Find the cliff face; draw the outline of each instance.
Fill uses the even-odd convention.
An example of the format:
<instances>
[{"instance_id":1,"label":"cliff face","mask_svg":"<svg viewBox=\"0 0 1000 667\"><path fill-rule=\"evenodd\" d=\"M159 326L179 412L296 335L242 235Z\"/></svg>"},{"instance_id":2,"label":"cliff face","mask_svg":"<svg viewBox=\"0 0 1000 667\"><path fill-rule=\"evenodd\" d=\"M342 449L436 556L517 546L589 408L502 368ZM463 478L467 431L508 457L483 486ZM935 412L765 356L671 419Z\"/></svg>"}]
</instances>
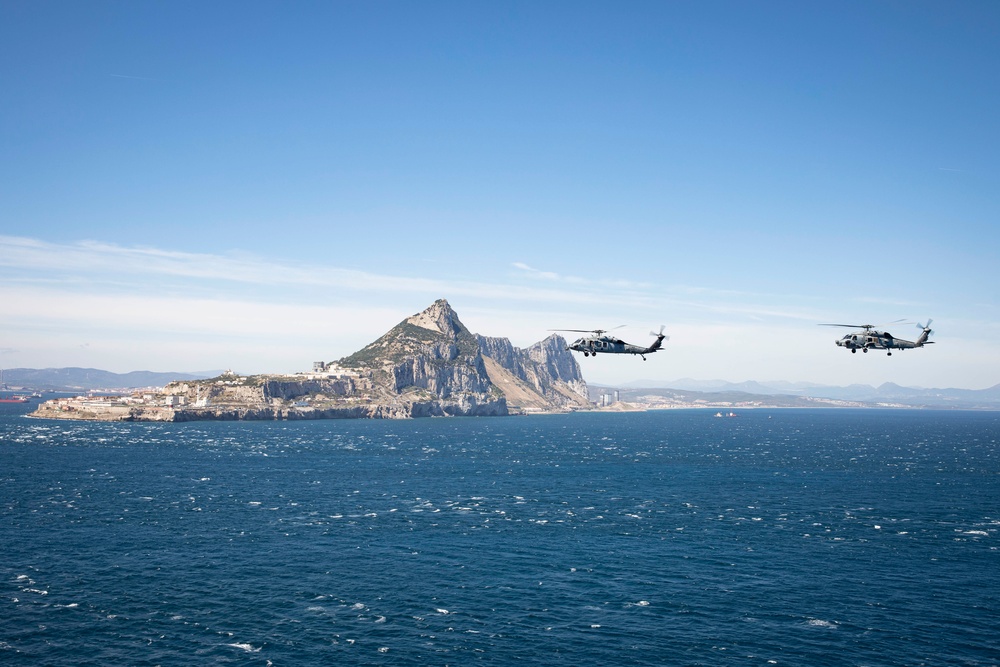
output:
<instances>
[{"instance_id":1,"label":"cliff face","mask_svg":"<svg viewBox=\"0 0 1000 667\"><path fill-rule=\"evenodd\" d=\"M524 350L513 347L507 339L478 336L468 331L446 300L439 300L423 311L405 319L374 342L355 353L311 374L240 376L230 373L208 380L193 380L171 383L161 392L113 401L73 400L51 401L39 407L37 416L124 421L155 421L368 418L405 418L435 416L503 416L513 412L569 410L588 406L586 384L562 337L554 335Z\"/></svg>"},{"instance_id":2,"label":"cliff face","mask_svg":"<svg viewBox=\"0 0 1000 667\"><path fill-rule=\"evenodd\" d=\"M507 415L506 399L490 381L476 336L471 334L445 300L438 300L427 309L404 320L374 342L354 354L339 360L336 365L369 378L383 400L406 400L412 396L423 402L429 397L437 403L442 414L479 415ZM439 408L428 408L433 412Z\"/></svg>"},{"instance_id":3,"label":"cliff face","mask_svg":"<svg viewBox=\"0 0 1000 667\"><path fill-rule=\"evenodd\" d=\"M527 410L543 410L585 408L589 406L587 387L577 361L567 349L567 343L561 336L555 334L525 349L516 348L505 338L477 336L483 355L493 362L490 366L490 377L504 392L511 405Z\"/></svg>"}]
</instances>

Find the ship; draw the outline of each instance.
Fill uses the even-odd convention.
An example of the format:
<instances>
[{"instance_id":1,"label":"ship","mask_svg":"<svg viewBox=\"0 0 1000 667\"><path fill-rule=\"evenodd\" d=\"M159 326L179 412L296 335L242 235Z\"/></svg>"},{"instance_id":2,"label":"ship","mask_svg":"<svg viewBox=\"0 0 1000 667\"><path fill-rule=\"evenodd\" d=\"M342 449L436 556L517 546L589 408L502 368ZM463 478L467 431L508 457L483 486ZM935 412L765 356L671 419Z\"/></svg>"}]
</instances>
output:
<instances>
[{"instance_id":1,"label":"ship","mask_svg":"<svg viewBox=\"0 0 1000 667\"><path fill-rule=\"evenodd\" d=\"M0 397L0 403L24 403L28 401L28 396L15 394L7 397ZM4 389L6 386L3 380L3 369L0 369L0 390Z\"/></svg>"}]
</instances>

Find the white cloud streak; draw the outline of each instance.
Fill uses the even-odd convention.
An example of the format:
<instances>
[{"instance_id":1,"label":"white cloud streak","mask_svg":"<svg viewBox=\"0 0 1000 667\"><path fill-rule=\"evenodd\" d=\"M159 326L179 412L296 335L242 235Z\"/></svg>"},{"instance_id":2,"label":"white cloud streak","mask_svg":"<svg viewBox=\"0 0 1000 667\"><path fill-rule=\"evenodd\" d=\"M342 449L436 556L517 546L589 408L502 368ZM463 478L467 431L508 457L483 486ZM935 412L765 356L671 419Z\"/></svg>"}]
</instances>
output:
<instances>
[{"instance_id":1,"label":"white cloud streak","mask_svg":"<svg viewBox=\"0 0 1000 667\"><path fill-rule=\"evenodd\" d=\"M190 295L212 290L218 295L243 294L247 288L259 287L279 290L282 301L307 293L311 301L315 292L338 295L390 294L396 302L403 293L430 299L468 297L496 303L524 303L547 309L554 303L570 310L588 308L600 311L630 309L645 312L688 310L694 312L811 320L815 314L746 303L746 295L715 293L696 288L669 289L643 282L592 280L539 270L522 263L512 264L518 273L506 282L466 281L391 275L343 268L274 261L246 254L226 254L191 253L144 247L126 247L94 240L60 245L26 237L0 236L0 265L16 282L42 284L65 280L75 286L67 291L78 291L87 282L115 287L119 290L164 291L169 287L186 289ZM679 298L668 293L702 295L703 299ZM744 303L730 303L727 299L737 295ZM168 279L178 282L165 285L162 281Z\"/></svg>"},{"instance_id":2,"label":"white cloud streak","mask_svg":"<svg viewBox=\"0 0 1000 667\"><path fill-rule=\"evenodd\" d=\"M584 363L589 381L613 383L651 372L663 379L682 377L758 378L824 381L854 377L858 371L833 345L831 336L814 324L832 319L816 310L809 297L755 294L617 280L609 281L565 276L517 262L504 279L489 281L487 266L475 281L404 276L268 259L245 254L188 253L149 247L127 247L101 242L54 243L18 236L0 236L0 301L4 308L0 344L6 366L89 365L119 372L138 369L185 370L231 367L251 372L300 370L313 360L331 360L355 351L436 298L448 298L474 332L508 337L522 347L545 337L549 328L607 327L628 323L622 337L641 342L649 329L665 324L672 339L664 354L639 367L600 359ZM936 362L946 356L910 354L923 363L924 384L948 385L945 375L970 378L990 375L961 367L953 357L945 367Z\"/></svg>"}]
</instances>

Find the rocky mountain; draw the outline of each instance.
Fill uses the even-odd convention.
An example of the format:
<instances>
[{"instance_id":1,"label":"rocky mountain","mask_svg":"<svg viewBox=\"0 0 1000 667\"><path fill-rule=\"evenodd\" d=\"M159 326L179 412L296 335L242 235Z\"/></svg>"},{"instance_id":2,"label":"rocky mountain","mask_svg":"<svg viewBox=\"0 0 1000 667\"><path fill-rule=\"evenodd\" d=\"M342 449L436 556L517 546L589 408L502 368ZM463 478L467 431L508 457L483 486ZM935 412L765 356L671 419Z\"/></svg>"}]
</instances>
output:
<instances>
[{"instance_id":1,"label":"rocky mountain","mask_svg":"<svg viewBox=\"0 0 1000 667\"><path fill-rule=\"evenodd\" d=\"M508 411L505 395L491 382L477 339L461 322L446 300L440 299L425 310L404 320L378 339L357 352L334 363L332 367L347 369L370 381L372 396L376 402L390 402L425 406L433 414L464 415L506 415Z\"/></svg>"},{"instance_id":2,"label":"rocky mountain","mask_svg":"<svg viewBox=\"0 0 1000 667\"><path fill-rule=\"evenodd\" d=\"M127 421L158 421L351 418L404 418L434 416L501 416L515 413L570 410L589 406L586 387L578 365L561 337L552 336L524 350L513 347L507 339L476 336L465 327L447 301L439 300L423 311L403 320L380 338L355 353L304 374L241 376L228 372L211 379L170 382L162 391L137 394L129 397L58 399L41 404L35 414L42 417Z\"/></svg>"},{"instance_id":3,"label":"rocky mountain","mask_svg":"<svg viewBox=\"0 0 1000 667\"><path fill-rule=\"evenodd\" d=\"M512 412L549 411L588 407L587 390L578 364L566 347L566 342L560 336L552 336L526 349L515 348L507 338L489 337L470 333L447 302L442 298L425 310L406 319L377 340L354 354L339 360L336 366L360 372L368 376L389 395L403 397L415 391L424 391L434 395L446 414L493 414L501 402Z\"/></svg>"}]
</instances>

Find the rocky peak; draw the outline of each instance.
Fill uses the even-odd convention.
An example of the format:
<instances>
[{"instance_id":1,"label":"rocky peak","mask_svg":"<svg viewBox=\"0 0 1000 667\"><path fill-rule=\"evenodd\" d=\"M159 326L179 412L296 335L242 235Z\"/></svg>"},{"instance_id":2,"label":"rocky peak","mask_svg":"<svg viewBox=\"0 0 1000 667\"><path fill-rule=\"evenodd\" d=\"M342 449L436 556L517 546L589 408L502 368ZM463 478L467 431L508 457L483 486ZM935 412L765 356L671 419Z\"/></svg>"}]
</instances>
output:
<instances>
[{"instance_id":1,"label":"rocky peak","mask_svg":"<svg viewBox=\"0 0 1000 667\"><path fill-rule=\"evenodd\" d=\"M475 338L461 322L446 300L440 299L423 311L402 321L377 340L352 355L339 360L340 365L348 368L375 367L419 356L425 356L453 361L459 357L474 358L480 354Z\"/></svg>"},{"instance_id":2,"label":"rocky peak","mask_svg":"<svg viewBox=\"0 0 1000 667\"><path fill-rule=\"evenodd\" d=\"M406 323L429 330L454 338L463 333L469 333L456 314L446 299L439 299L423 311L407 318Z\"/></svg>"},{"instance_id":3,"label":"rocky peak","mask_svg":"<svg viewBox=\"0 0 1000 667\"><path fill-rule=\"evenodd\" d=\"M567 350L565 340L555 334L525 350L513 347L507 339L476 336L468 330L446 300L439 299L426 309L403 320L377 340L355 353L338 361L339 366L356 370L390 401L403 397L426 396L445 405L470 405L469 410L483 414L506 414L508 399L516 401L514 405L541 410L587 407L586 386L575 360Z\"/></svg>"}]
</instances>

